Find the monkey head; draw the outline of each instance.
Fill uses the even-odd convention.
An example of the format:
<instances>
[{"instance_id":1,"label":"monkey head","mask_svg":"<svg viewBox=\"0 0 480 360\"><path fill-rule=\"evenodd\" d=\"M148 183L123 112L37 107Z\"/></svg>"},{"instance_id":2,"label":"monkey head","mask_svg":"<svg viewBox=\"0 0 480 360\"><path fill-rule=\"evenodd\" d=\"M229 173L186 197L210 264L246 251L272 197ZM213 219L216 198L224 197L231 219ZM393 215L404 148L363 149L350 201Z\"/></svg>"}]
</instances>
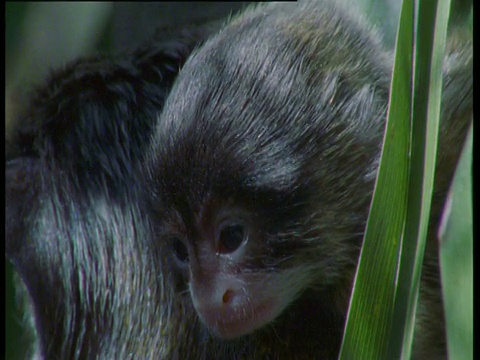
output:
<instances>
[{"instance_id":1,"label":"monkey head","mask_svg":"<svg viewBox=\"0 0 480 360\"><path fill-rule=\"evenodd\" d=\"M179 270L179 286L184 285L201 320L212 333L223 339L233 339L262 328L276 319L308 289L331 292L342 309L346 307L364 228L381 144L389 82L386 57L375 36L347 13L336 10L329 4L318 6L312 4L260 7L245 13L212 38L190 58L179 75L161 116L145 166L148 180L146 192L157 228L156 239L167 248L174 267ZM337 289L343 283L348 290Z\"/></svg>"}]
</instances>

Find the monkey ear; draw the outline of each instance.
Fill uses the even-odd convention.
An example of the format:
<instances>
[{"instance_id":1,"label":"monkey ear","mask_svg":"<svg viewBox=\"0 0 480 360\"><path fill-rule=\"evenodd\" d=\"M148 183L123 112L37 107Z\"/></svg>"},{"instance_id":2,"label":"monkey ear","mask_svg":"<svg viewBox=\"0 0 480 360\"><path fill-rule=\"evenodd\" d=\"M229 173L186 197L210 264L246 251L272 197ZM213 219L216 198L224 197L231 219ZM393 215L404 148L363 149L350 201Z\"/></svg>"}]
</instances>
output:
<instances>
[{"instance_id":1,"label":"monkey ear","mask_svg":"<svg viewBox=\"0 0 480 360\"><path fill-rule=\"evenodd\" d=\"M39 159L31 157L19 157L6 162L5 173L5 248L7 258L15 264L22 255L25 242L27 223L34 203L38 193Z\"/></svg>"}]
</instances>

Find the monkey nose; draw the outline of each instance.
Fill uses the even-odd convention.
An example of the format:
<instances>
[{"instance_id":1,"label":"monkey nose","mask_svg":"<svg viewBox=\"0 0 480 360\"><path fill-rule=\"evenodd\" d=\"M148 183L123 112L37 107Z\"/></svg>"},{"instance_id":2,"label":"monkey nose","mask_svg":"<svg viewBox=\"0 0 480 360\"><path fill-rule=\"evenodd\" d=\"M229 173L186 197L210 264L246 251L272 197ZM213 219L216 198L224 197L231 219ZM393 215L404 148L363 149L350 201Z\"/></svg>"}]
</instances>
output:
<instances>
[{"instance_id":1,"label":"monkey nose","mask_svg":"<svg viewBox=\"0 0 480 360\"><path fill-rule=\"evenodd\" d=\"M223 304L228 305L232 300L234 296L234 291L229 289L228 290L227 289L223 295L222 300L222 302Z\"/></svg>"},{"instance_id":2,"label":"monkey nose","mask_svg":"<svg viewBox=\"0 0 480 360\"><path fill-rule=\"evenodd\" d=\"M243 304L246 301L244 291L242 291L242 283L237 279L233 277L217 277L216 281L214 281L205 286L207 284L198 282L193 284L195 285L193 289L194 299L201 307L206 306L212 306L222 308L236 306Z\"/></svg>"}]
</instances>

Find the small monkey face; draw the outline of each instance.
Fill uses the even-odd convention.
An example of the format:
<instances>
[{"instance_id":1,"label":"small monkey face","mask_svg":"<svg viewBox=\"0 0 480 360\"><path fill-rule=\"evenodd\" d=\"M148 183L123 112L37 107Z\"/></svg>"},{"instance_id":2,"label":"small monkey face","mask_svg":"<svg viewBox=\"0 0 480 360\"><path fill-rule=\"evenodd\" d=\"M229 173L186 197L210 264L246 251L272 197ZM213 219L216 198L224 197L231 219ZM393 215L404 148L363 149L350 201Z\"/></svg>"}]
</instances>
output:
<instances>
[{"instance_id":1,"label":"small monkey face","mask_svg":"<svg viewBox=\"0 0 480 360\"><path fill-rule=\"evenodd\" d=\"M175 266L182 273L198 316L213 335L226 339L233 339L250 333L268 324L281 314L285 307L295 299L300 289L288 279L300 276L291 274L289 270L280 270L272 266L268 266L268 249L265 231L258 226L258 222L253 213L243 209L233 208L225 208L214 206L199 212L197 217L181 216L186 219L194 220L187 230L186 224L192 221L183 221L177 223L174 232L169 233L169 252Z\"/></svg>"}]
</instances>

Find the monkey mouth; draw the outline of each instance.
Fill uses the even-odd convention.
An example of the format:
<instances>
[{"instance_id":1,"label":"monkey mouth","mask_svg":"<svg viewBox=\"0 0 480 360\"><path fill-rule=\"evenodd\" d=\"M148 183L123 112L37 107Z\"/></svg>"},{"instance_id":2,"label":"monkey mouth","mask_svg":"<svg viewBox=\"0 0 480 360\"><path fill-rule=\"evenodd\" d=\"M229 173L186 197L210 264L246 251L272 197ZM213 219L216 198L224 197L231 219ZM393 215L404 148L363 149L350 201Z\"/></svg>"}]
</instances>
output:
<instances>
[{"instance_id":1,"label":"monkey mouth","mask_svg":"<svg viewBox=\"0 0 480 360\"><path fill-rule=\"evenodd\" d=\"M203 311L199 311L202 320L209 330L217 337L227 340L237 338L250 333L262 327L272 321L277 315L273 301L269 300L255 306L241 306L222 309L206 309Z\"/></svg>"}]
</instances>

